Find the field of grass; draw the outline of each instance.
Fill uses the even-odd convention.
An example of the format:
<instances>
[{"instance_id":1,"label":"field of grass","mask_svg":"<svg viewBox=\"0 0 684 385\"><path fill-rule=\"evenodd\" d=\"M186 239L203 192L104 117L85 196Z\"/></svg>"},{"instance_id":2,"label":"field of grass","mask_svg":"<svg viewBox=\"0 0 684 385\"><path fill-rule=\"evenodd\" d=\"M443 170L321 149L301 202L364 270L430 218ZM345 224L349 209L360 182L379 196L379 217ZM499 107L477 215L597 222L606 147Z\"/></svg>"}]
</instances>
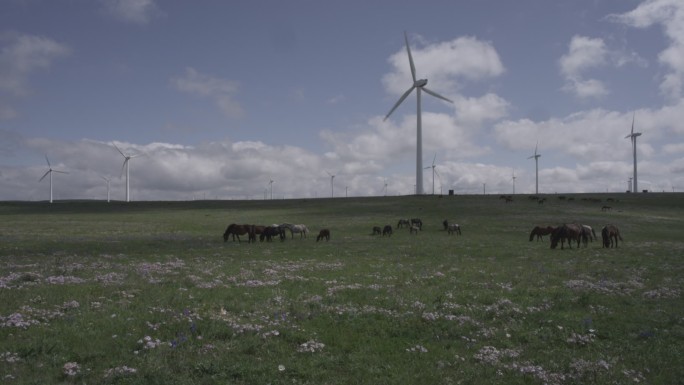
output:
<instances>
[{"instance_id":1,"label":"field of grass","mask_svg":"<svg viewBox=\"0 0 684 385\"><path fill-rule=\"evenodd\" d=\"M0 202L0 377L5 383L215 384L684 384L684 193L647 194L550 195L542 206L522 195L507 204L497 196L400 197L257 201L137 202ZM550 250L548 240L528 242L529 231L536 225L557 225L566 222L588 223L598 231L608 222L619 226L624 240L617 249L604 249L596 240L587 247ZM223 229L230 223L305 223L312 232L308 238L250 244L222 240ZM372 226L396 225L399 218L421 217L425 226L417 236L396 227L393 237L372 236ZM462 236L448 235L440 223L447 218L462 225ZM315 236L322 227L332 230L330 242L316 242Z\"/></svg>"}]
</instances>

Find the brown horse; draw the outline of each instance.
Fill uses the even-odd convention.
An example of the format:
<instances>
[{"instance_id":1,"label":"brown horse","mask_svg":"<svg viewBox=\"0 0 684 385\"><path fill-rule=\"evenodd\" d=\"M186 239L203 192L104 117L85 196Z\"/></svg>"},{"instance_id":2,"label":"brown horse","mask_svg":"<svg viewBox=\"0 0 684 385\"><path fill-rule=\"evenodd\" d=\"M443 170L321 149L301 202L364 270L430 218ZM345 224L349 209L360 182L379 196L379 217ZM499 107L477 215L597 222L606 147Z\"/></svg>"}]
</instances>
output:
<instances>
[{"instance_id":1,"label":"brown horse","mask_svg":"<svg viewBox=\"0 0 684 385\"><path fill-rule=\"evenodd\" d=\"M543 240L543 236L551 234L552 232L555 228L551 226L542 227L540 226L535 226L531 232L530 234L529 241L533 241L533 240L536 235L537 241Z\"/></svg>"},{"instance_id":2,"label":"brown horse","mask_svg":"<svg viewBox=\"0 0 684 385\"><path fill-rule=\"evenodd\" d=\"M378 226L374 226L372 230L372 235L380 235L382 231L380 227Z\"/></svg>"},{"instance_id":3,"label":"brown horse","mask_svg":"<svg viewBox=\"0 0 684 385\"><path fill-rule=\"evenodd\" d=\"M386 235L391 237L393 232L391 225L385 225L382 231L382 235L383 237Z\"/></svg>"},{"instance_id":4,"label":"brown horse","mask_svg":"<svg viewBox=\"0 0 684 385\"><path fill-rule=\"evenodd\" d=\"M236 237L237 237L239 243L241 242L240 235L248 234L248 242L252 242L256 240L254 229L254 225L243 224L241 225L233 223L228 226L223 235L224 241L226 243L231 234L234 242Z\"/></svg>"},{"instance_id":5,"label":"brown horse","mask_svg":"<svg viewBox=\"0 0 684 385\"><path fill-rule=\"evenodd\" d=\"M570 249L572 247L572 242L575 241L577 242L577 247L579 248L581 239L583 236L582 227L578 224L566 224L556 227L551 233L551 249L555 249L560 241L562 250L564 247L564 242L567 240Z\"/></svg>"},{"instance_id":6,"label":"brown horse","mask_svg":"<svg viewBox=\"0 0 684 385\"><path fill-rule=\"evenodd\" d=\"M613 241L614 243L614 247L617 248L618 246L618 239L622 241L622 239L619 230L616 226L612 225L605 225L601 231L602 235L603 247L608 248L613 247Z\"/></svg>"},{"instance_id":7,"label":"brown horse","mask_svg":"<svg viewBox=\"0 0 684 385\"><path fill-rule=\"evenodd\" d=\"M331 240L330 239L330 230L328 229L321 229L317 237L317 242L322 239L324 239L327 241Z\"/></svg>"},{"instance_id":8,"label":"brown horse","mask_svg":"<svg viewBox=\"0 0 684 385\"><path fill-rule=\"evenodd\" d=\"M448 234L454 234L461 235L461 228L459 224L451 223L453 224L448 224L448 226L447 230Z\"/></svg>"}]
</instances>

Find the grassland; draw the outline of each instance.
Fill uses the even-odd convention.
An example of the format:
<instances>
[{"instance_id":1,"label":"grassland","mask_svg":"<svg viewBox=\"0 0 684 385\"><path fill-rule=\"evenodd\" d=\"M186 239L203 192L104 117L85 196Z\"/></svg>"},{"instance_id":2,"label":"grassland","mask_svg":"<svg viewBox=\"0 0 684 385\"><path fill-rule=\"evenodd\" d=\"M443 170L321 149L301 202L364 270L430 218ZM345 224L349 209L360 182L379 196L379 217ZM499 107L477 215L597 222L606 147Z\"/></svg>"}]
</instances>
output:
<instances>
[{"instance_id":1,"label":"grassland","mask_svg":"<svg viewBox=\"0 0 684 385\"><path fill-rule=\"evenodd\" d=\"M684 194L651 194L551 195L542 206L522 195L507 204L496 196L404 197L267 201L113 202L0 203L0 377L6 383L213 384L682 384L684 377ZM532 226L577 221L599 228L608 222L618 225L625 241L616 249L604 249L597 241L584 248L551 250L546 242L527 241ZM265 224L286 222L307 224L314 233L307 238L257 244L223 242L222 231L231 222ZM371 226L395 225L400 218L420 217L426 225L417 236L396 228L393 237L371 236ZM445 217L461 224L463 236L447 235L440 224ZM332 231L330 242L315 242L316 231L325 227Z\"/></svg>"}]
</instances>

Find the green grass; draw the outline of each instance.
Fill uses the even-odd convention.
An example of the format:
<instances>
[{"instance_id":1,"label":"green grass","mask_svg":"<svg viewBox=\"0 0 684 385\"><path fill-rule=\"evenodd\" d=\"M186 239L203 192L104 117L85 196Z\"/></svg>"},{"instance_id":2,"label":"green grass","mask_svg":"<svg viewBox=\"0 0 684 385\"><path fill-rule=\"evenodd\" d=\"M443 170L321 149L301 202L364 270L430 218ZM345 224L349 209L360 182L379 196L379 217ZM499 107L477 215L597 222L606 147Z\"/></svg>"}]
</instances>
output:
<instances>
[{"instance_id":1,"label":"green grass","mask_svg":"<svg viewBox=\"0 0 684 385\"><path fill-rule=\"evenodd\" d=\"M551 195L543 206L521 195L508 205L494 196L404 197L262 201L112 202L0 203L0 376L9 383L230 384L542 384L629 383L677 384L684 378L684 261L684 194L646 194ZM616 249L603 249L598 241L585 248L550 250L548 242L527 242L532 226L576 221L592 225L598 232L605 223L618 225L625 241ZM312 231L308 238L256 244L223 242L222 231L230 223L305 223ZM399 218L421 217L426 226L417 236L398 228L392 237L371 236L372 226L396 225ZM440 222L446 218L461 224L463 236L447 235ZM331 229L331 242L315 242L315 234L323 227ZM67 362L79 365L77 375L64 374Z\"/></svg>"}]
</instances>

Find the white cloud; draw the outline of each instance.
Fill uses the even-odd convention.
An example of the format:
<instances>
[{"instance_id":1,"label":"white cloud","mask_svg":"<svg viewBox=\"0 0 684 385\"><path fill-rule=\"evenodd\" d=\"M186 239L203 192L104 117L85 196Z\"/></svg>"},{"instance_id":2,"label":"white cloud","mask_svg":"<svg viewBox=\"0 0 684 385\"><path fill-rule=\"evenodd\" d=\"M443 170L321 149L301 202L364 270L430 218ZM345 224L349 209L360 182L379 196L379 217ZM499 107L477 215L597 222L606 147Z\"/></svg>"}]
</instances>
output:
<instances>
[{"instance_id":1,"label":"white cloud","mask_svg":"<svg viewBox=\"0 0 684 385\"><path fill-rule=\"evenodd\" d=\"M180 91L195 95L212 99L217 107L228 117L234 118L243 116L244 111L239 102L235 100L235 95L238 90L238 84L232 81L218 78L200 73L193 68L189 67L186 71L185 75L171 79L172 85Z\"/></svg>"},{"instance_id":2,"label":"white cloud","mask_svg":"<svg viewBox=\"0 0 684 385\"><path fill-rule=\"evenodd\" d=\"M660 87L661 92L670 98L675 100L681 97L684 90L684 3L680 0L646 0L633 10L626 13L609 15L607 19L637 28L647 28L653 25L661 25L670 43L668 47L660 53L658 60L671 71L665 75Z\"/></svg>"},{"instance_id":3,"label":"white cloud","mask_svg":"<svg viewBox=\"0 0 684 385\"><path fill-rule=\"evenodd\" d=\"M416 77L429 79L428 88L447 96L456 94L460 81L467 80L479 80L499 76L504 72L504 67L492 43L479 40L474 37L461 37L451 41L431 44L421 47L416 47L415 42L411 46L412 55L416 69ZM411 73L406 49L403 48L388 58L393 71L383 76L382 81L389 93L396 94L402 94L411 84Z\"/></svg>"},{"instance_id":4,"label":"white cloud","mask_svg":"<svg viewBox=\"0 0 684 385\"><path fill-rule=\"evenodd\" d=\"M29 93L28 80L33 73L39 70L48 70L56 59L68 55L70 51L68 47L51 39L39 36L18 34L0 36L0 80L0 92L6 93L13 97L18 96L24 96ZM12 107L4 107L3 115L11 117L13 113Z\"/></svg>"},{"instance_id":5,"label":"white cloud","mask_svg":"<svg viewBox=\"0 0 684 385\"><path fill-rule=\"evenodd\" d=\"M101 0L103 3L107 12L114 17L120 20L136 24L147 24L152 17L160 12L154 1L155 0Z\"/></svg>"},{"instance_id":6,"label":"white cloud","mask_svg":"<svg viewBox=\"0 0 684 385\"><path fill-rule=\"evenodd\" d=\"M565 78L566 82L562 89L567 92L573 93L580 98L586 98L601 97L607 95L608 91L604 84L600 81L595 79L583 79L582 73L587 70L594 68L603 66L607 64L608 51L602 39L585 37L576 35L572 38L568 48L568 53L563 55L559 60L559 64L561 73Z\"/></svg>"}]
</instances>

